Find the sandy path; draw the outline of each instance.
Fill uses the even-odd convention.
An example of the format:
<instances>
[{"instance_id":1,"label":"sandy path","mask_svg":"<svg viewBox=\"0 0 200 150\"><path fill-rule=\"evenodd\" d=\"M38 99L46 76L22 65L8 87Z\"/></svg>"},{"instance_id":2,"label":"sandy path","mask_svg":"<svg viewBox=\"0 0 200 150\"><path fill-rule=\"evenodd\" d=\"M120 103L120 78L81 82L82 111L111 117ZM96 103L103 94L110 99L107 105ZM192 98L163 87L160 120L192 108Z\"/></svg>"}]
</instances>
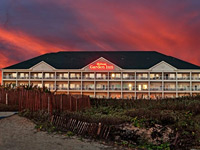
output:
<instances>
[{"instance_id":1,"label":"sandy path","mask_svg":"<svg viewBox=\"0 0 200 150\"><path fill-rule=\"evenodd\" d=\"M0 150L113 150L113 148L94 142L84 142L79 140L75 138L69 138L63 135L47 134L49 133L43 132L38 132L34 129L35 125L29 120L25 118L15 115L1 120L0 121Z\"/></svg>"}]
</instances>

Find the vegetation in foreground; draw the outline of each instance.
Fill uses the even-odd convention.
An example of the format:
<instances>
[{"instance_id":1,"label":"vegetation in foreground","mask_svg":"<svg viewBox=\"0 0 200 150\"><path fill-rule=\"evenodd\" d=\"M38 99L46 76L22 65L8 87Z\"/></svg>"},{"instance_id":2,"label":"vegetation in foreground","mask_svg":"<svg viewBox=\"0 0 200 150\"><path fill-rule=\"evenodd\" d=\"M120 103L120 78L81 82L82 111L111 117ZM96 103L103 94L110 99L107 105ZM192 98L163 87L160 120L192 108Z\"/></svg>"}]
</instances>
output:
<instances>
[{"instance_id":1,"label":"vegetation in foreground","mask_svg":"<svg viewBox=\"0 0 200 150\"><path fill-rule=\"evenodd\" d=\"M130 147L130 148L149 149L161 149L165 150L172 149L184 149L197 148L200 144L200 96L194 97L187 97L175 99L155 100L120 100L90 99L93 107L90 109L84 110L77 112L66 112L61 114L55 111L54 114L58 114L62 116L69 117L83 121L95 123L101 123L109 126L113 126L114 128L111 133L110 140L118 144ZM35 119L38 124L37 128L41 129L45 129L50 132L58 130L47 122L49 116L44 117L35 114ZM24 111L23 115L30 118L34 118L34 116ZM145 139L143 135L147 132L151 133L149 139Z\"/></svg>"}]
</instances>

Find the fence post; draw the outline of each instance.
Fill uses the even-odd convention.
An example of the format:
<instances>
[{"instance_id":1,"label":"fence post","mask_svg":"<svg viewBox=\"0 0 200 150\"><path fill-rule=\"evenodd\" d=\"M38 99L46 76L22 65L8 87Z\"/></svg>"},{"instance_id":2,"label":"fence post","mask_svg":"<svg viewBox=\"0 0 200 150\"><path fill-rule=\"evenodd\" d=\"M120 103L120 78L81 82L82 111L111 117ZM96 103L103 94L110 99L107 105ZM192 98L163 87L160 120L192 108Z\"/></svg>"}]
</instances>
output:
<instances>
[{"instance_id":1,"label":"fence post","mask_svg":"<svg viewBox=\"0 0 200 150\"><path fill-rule=\"evenodd\" d=\"M48 115L50 111L50 97L48 95Z\"/></svg>"},{"instance_id":2,"label":"fence post","mask_svg":"<svg viewBox=\"0 0 200 150\"><path fill-rule=\"evenodd\" d=\"M6 93L6 105L8 105L8 93Z\"/></svg>"},{"instance_id":3,"label":"fence post","mask_svg":"<svg viewBox=\"0 0 200 150\"><path fill-rule=\"evenodd\" d=\"M61 98L60 107L61 113L63 110L63 105L62 107L63 103L62 105L63 101L63 95L61 93Z\"/></svg>"}]
</instances>

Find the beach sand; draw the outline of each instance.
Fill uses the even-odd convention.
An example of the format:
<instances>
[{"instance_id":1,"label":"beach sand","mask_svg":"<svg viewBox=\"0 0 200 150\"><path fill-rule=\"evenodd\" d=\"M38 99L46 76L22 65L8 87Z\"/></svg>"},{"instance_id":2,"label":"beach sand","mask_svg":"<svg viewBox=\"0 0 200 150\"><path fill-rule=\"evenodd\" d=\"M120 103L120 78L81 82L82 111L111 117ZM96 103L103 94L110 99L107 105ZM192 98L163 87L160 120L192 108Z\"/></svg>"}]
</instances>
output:
<instances>
[{"instance_id":1,"label":"beach sand","mask_svg":"<svg viewBox=\"0 0 200 150\"><path fill-rule=\"evenodd\" d=\"M86 140L81 141L76 137L74 137L70 138L65 135L51 133L49 134L46 132L39 131L39 132L34 128L35 124L29 120L23 117L21 117L17 115L13 115L13 116L6 118L0 120L0 150L111 150L116 149L109 146L104 145L97 142Z\"/></svg>"}]
</instances>

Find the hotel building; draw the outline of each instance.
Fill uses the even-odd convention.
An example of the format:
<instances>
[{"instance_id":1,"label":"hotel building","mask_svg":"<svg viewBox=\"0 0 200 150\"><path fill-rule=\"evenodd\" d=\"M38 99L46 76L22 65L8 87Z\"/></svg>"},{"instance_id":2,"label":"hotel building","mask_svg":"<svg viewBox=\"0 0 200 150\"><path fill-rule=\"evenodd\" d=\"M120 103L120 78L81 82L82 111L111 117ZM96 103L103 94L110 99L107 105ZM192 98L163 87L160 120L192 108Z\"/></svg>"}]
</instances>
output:
<instances>
[{"instance_id":1,"label":"hotel building","mask_svg":"<svg viewBox=\"0 0 200 150\"><path fill-rule=\"evenodd\" d=\"M5 87L10 84L15 84L16 86L23 85L32 85L40 87L44 86L53 91L57 91L58 93L79 94L88 95L92 97L121 98L149 98L156 99L154 98L176 97L194 95L200 94L200 67L182 60L169 56L153 51L120 51L116 52L108 51L98 51L96 52L67 52L49 53L2 69L2 83Z\"/></svg>"}]
</instances>

